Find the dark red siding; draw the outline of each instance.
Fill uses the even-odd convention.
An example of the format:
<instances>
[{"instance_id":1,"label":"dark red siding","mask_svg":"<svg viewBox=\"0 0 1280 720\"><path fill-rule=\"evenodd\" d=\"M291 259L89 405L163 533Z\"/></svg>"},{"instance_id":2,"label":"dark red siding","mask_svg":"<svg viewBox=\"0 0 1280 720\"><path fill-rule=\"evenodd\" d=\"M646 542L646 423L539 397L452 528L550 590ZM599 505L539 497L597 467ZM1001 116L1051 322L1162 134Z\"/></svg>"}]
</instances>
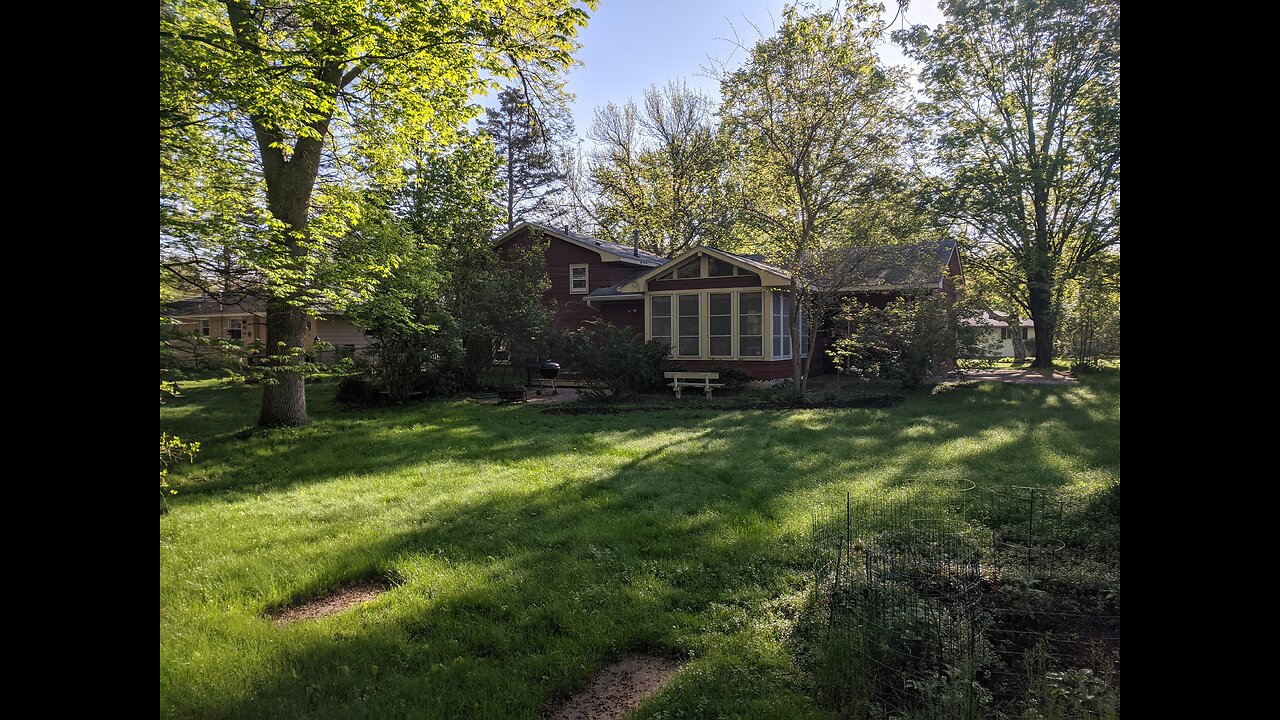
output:
<instances>
[{"instance_id":1,"label":"dark red siding","mask_svg":"<svg viewBox=\"0 0 1280 720\"><path fill-rule=\"evenodd\" d=\"M748 373L753 377L760 380L769 380L793 377L792 361L790 359L769 361L717 360L695 360L673 359L670 364L674 367L691 371L710 371L717 367L736 367ZM816 361L812 365L815 374L821 374L821 364Z\"/></svg>"},{"instance_id":2,"label":"dark red siding","mask_svg":"<svg viewBox=\"0 0 1280 720\"><path fill-rule=\"evenodd\" d=\"M552 286L543 297L543 304L557 309L556 324L557 329L576 329L586 322L601 317L601 312L585 303L586 295L570 293L569 280L569 265L588 264L588 292L613 286L639 273L645 267L621 262L603 262L599 253L550 235L544 235L548 245L546 253L547 271ZM515 245L527 246L532 242L527 227L498 246L497 251L504 256L508 247ZM638 312L640 327L643 328L642 312Z\"/></svg>"},{"instance_id":3,"label":"dark red siding","mask_svg":"<svg viewBox=\"0 0 1280 720\"><path fill-rule=\"evenodd\" d=\"M942 281L943 290L949 300L955 302L957 298L957 279L962 286L963 280L962 269L959 257L959 251L953 251L948 263L947 271L944 275Z\"/></svg>"},{"instance_id":4,"label":"dark red siding","mask_svg":"<svg viewBox=\"0 0 1280 720\"><path fill-rule=\"evenodd\" d=\"M623 327L631 327L638 335L643 335L645 324L643 300L635 300L602 302L597 305L604 320L612 324Z\"/></svg>"}]
</instances>

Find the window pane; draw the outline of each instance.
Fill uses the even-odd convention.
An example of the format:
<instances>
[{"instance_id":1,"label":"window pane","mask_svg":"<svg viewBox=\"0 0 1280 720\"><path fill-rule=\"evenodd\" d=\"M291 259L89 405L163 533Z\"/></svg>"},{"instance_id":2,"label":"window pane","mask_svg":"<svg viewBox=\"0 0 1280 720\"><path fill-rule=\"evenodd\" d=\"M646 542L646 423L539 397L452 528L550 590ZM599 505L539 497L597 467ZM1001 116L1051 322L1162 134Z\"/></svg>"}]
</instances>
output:
<instances>
[{"instance_id":1,"label":"window pane","mask_svg":"<svg viewBox=\"0 0 1280 720\"><path fill-rule=\"evenodd\" d=\"M709 294L709 314L713 316L718 315L731 315L732 311L732 294L724 293Z\"/></svg>"},{"instance_id":2,"label":"window pane","mask_svg":"<svg viewBox=\"0 0 1280 720\"><path fill-rule=\"evenodd\" d=\"M700 276L700 259L696 258L681 266L675 272L676 278L696 278Z\"/></svg>"},{"instance_id":3,"label":"window pane","mask_svg":"<svg viewBox=\"0 0 1280 720\"><path fill-rule=\"evenodd\" d=\"M699 341L697 337L688 338L682 337L679 341L679 354L682 356L695 356L699 355Z\"/></svg>"},{"instance_id":4,"label":"window pane","mask_svg":"<svg viewBox=\"0 0 1280 720\"><path fill-rule=\"evenodd\" d=\"M743 356L754 356L759 357L762 353L762 339L759 337L742 337L740 340L740 354Z\"/></svg>"},{"instance_id":5,"label":"window pane","mask_svg":"<svg viewBox=\"0 0 1280 720\"><path fill-rule=\"evenodd\" d=\"M743 293L739 296L740 312L744 315L761 313L761 293Z\"/></svg>"},{"instance_id":6,"label":"window pane","mask_svg":"<svg viewBox=\"0 0 1280 720\"><path fill-rule=\"evenodd\" d=\"M681 316L679 319L679 335L682 337L698 337L699 333L699 320L697 316Z\"/></svg>"},{"instance_id":7,"label":"window pane","mask_svg":"<svg viewBox=\"0 0 1280 720\"><path fill-rule=\"evenodd\" d=\"M576 279L585 278L588 270L584 267L572 267L571 270L572 277Z\"/></svg>"},{"instance_id":8,"label":"window pane","mask_svg":"<svg viewBox=\"0 0 1280 720\"><path fill-rule=\"evenodd\" d=\"M655 317L652 321L652 334L655 338L660 336L671 337L672 320L668 317L661 318Z\"/></svg>"},{"instance_id":9,"label":"window pane","mask_svg":"<svg viewBox=\"0 0 1280 720\"><path fill-rule=\"evenodd\" d=\"M733 274L734 266L729 263L714 257L708 257L708 277L716 277L729 276Z\"/></svg>"},{"instance_id":10,"label":"window pane","mask_svg":"<svg viewBox=\"0 0 1280 720\"><path fill-rule=\"evenodd\" d=\"M724 316L711 316L709 320L711 336L731 336L732 330L731 316L726 315Z\"/></svg>"},{"instance_id":11,"label":"window pane","mask_svg":"<svg viewBox=\"0 0 1280 720\"><path fill-rule=\"evenodd\" d=\"M699 309L699 297L696 295L680 295L678 303L679 305L679 314L682 316L697 316Z\"/></svg>"},{"instance_id":12,"label":"window pane","mask_svg":"<svg viewBox=\"0 0 1280 720\"><path fill-rule=\"evenodd\" d=\"M760 315L742 315L740 319L740 334L743 336L757 336L762 334L762 319Z\"/></svg>"},{"instance_id":13,"label":"window pane","mask_svg":"<svg viewBox=\"0 0 1280 720\"><path fill-rule=\"evenodd\" d=\"M710 355L715 356L728 356L732 354L731 343L731 337L712 337L710 340Z\"/></svg>"},{"instance_id":14,"label":"window pane","mask_svg":"<svg viewBox=\"0 0 1280 720\"><path fill-rule=\"evenodd\" d=\"M654 296L651 301L652 313L654 317L671 315L671 296Z\"/></svg>"}]
</instances>

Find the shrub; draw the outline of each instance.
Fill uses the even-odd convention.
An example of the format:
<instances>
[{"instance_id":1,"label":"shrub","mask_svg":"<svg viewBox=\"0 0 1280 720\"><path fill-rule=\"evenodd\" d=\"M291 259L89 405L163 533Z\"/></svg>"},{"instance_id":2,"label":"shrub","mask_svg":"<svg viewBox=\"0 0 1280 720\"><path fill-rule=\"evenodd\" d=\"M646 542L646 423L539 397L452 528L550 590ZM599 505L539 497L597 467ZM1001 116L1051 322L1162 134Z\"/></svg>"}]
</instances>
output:
<instances>
[{"instance_id":1,"label":"shrub","mask_svg":"<svg viewBox=\"0 0 1280 720\"><path fill-rule=\"evenodd\" d=\"M592 321L582 330L569 333L566 339L566 356L569 364L587 384L586 393L592 397L620 402L632 400L642 391L662 384L664 367L669 350L667 345L659 341L642 341L632 329L618 327L602 321Z\"/></svg>"},{"instance_id":2,"label":"shrub","mask_svg":"<svg viewBox=\"0 0 1280 720\"><path fill-rule=\"evenodd\" d=\"M354 375L343 378L338 382L336 399L340 402L352 405L375 405L381 402L380 388L363 375Z\"/></svg>"},{"instance_id":3,"label":"shrub","mask_svg":"<svg viewBox=\"0 0 1280 720\"><path fill-rule=\"evenodd\" d=\"M962 324L958 318L974 316L974 311L963 303L953 303L940 293L929 292L920 295L899 297L882 308L858 305L855 300L847 307L850 336L835 342L830 354L840 367L855 375L899 379L905 387L919 387L931 375L956 367L956 358L976 356L980 345L977 328Z\"/></svg>"},{"instance_id":4,"label":"shrub","mask_svg":"<svg viewBox=\"0 0 1280 720\"><path fill-rule=\"evenodd\" d=\"M723 383L726 389L736 390L741 388L754 379L750 374L740 368L731 366L717 366L710 368L709 372L717 372L719 376L718 382Z\"/></svg>"}]
</instances>

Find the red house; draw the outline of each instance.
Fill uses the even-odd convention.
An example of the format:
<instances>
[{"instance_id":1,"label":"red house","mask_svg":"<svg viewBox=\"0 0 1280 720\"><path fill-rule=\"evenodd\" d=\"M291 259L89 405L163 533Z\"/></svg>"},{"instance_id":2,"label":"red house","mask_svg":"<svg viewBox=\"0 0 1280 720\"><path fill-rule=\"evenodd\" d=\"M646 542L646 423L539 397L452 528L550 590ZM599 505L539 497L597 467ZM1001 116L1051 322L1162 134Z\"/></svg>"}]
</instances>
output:
<instances>
[{"instance_id":1,"label":"red house","mask_svg":"<svg viewBox=\"0 0 1280 720\"><path fill-rule=\"evenodd\" d=\"M518 244L527 245L539 239L548 241L546 258L551 287L543 301L557 310L557 328L574 329L595 318L634 329L648 340L660 340L670 345L672 359L690 370L735 365L758 379L785 378L792 374L789 316L791 274L754 256L739 255L705 247L695 247L670 260L631 247L527 222L517 225L495 241L497 252ZM956 285L961 282L962 268L954 240L933 243L855 250L860 277L843 289L861 301L881 306L902 292L935 289L954 297ZM801 345L807 347L807 330L801 322ZM820 372L821 363L813 363L813 373ZM819 352L826 346L820 337Z\"/></svg>"}]
</instances>

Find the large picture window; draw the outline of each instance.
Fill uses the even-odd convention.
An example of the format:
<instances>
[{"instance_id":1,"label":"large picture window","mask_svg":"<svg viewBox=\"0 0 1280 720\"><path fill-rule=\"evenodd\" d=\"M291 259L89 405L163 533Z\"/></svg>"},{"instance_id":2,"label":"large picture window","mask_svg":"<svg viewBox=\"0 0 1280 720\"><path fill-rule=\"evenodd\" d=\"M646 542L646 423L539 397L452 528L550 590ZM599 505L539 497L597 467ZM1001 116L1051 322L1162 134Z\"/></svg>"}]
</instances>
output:
<instances>
[{"instance_id":1,"label":"large picture window","mask_svg":"<svg viewBox=\"0 0 1280 720\"><path fill-rule=\"evenodd\" d=\"M739 294L739 355L743 357L760 357L762 353L762 292L751 292Z\"/></svg>"},{"instance_id":2,"label":"large picture window","mask_svg":"<svg viewBox=\"0 0 1280 720\"><path fill-rule=\"evenodd\" d=\"M652 296L651 301L651 338L662 342L669 348L672 344L672 305L671 296Z\"/></svg>"},{"instance_id":3,"label":"large picture window","mask_svg":"<svg viewBox=\"0 0 1280 720\"><path fill-rule=\"evenodd\" d=\"M790 308L790 296L774 293L772 307L772 347L774 359L791 359L790 328L789 316Z\"/></svg>"},{"instance_id":4,"label":"large picture window","mask_svg":"<svg viewBox=\"0 0 1280 720\"><path fill-rule=\"evenodd\" d=\"M715 357L732 357L732 328L733 312L732 293L712 293L708 295L709 301L708 313L709 321L709 355Z\"/></svg>"},{"instance_id":5,"label":"large picture window","mask_svg":"<svg viewBox=\"0 0 1280 720\"><path fill-rule=\"evenodd\" d=\"M679 319L678 326L679 337L678 342L678 355L686 357L696 357L701 355L700 334L700 295L677 295Z\"/></svg>"}]
</instances>

